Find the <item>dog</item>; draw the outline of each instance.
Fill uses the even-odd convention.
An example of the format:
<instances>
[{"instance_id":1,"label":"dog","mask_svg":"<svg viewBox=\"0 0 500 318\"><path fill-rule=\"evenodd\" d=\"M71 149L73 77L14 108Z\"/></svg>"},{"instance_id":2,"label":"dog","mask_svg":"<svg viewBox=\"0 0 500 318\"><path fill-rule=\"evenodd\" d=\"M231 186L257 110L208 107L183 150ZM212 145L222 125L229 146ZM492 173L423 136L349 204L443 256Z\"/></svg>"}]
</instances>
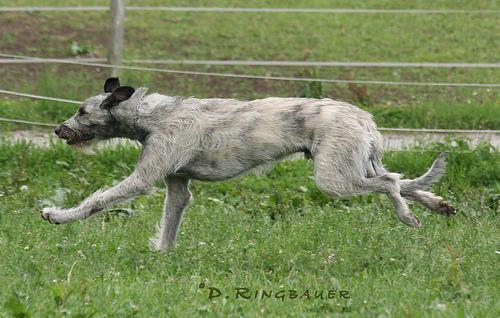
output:
<instances>
[{"instance_id":1,"label":"dog","mask_svg":"<svg viewBox=\"0 0 500 318\"><path fill-rule=\"evenodd\" d=\"M120 137L135 140L143 144L137 166L132 174L110 189L96 191L75 208L43 208L42 218L55 224L84 219L112 205L148 192L156 180L163 178L167 188L164 210L157 234L152 240L153 247L164 252L173 246L183 213L192 196L189 190L189 180L219 181L237 177L249 170L296 153L303 153L314 162L314 182L322 192L333 197L359 195L373 192L386 194L394 204L398 218L411 227L421 227L421 222L409 209L405 198L415 201L439 214L454 215L456 210L439 196L426 190L444 174L446 165L445 154L440 154L426 173L415 179L402 179L399 174L387 171L382 164L382 138L370 114L350 104L329 99L287 98L268 98L250 101L241 101L230 99L204 99L173 97L157 94L147 94L147 89L121 86L118 78L108 78L104 85L104 93L89 98L82 103L76 114L55 129L55 134L70 145L84 145L94 141Z\"/></svg>"}]
</instances>

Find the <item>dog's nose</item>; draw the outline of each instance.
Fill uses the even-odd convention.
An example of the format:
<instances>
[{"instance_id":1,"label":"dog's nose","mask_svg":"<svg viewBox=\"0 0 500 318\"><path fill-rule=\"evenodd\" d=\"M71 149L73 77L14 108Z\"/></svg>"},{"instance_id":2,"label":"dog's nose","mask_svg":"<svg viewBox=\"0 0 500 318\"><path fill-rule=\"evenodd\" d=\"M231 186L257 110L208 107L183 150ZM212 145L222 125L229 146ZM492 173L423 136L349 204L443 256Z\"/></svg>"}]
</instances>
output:
<instances>
[{"instance_id":1,"label":"dog's nose","mask_svg":"<svg viewBox=\"0 0 500 318\"><path fill-rule=\"evenodd\" d=\"M61 126L57 126L59 127L55 128L54 132L58 137L60 133L62 129L61 130Z\"/></svg>"}]
</instances>

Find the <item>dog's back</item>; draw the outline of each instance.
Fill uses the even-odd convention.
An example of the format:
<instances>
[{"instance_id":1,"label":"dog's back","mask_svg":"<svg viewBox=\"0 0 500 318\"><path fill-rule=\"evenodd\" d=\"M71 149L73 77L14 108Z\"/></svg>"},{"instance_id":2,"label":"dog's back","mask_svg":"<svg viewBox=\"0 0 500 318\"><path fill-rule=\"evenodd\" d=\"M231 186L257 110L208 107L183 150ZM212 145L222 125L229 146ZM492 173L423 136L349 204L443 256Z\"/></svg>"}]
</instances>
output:
<instances>
[{"instance_id":1,"label":"dog's back","mask_svg":"<svg viewBox=\"0 0 500 318\"><path fill-rule=\"evenodd\" d=\"M325 138L332 142L331 138L338 135L334 143L358 145L362 143L366 145L368 157L369 148L379 144L379 134L370 114L352 105L327 99L281 98L267 98L247 102L227 99L199 99L189 98L181 101L175 107L175 111L166 111L167 123L164 134L173 135L168 130L175 128L179 144L196 144L196 147L189 147L191 159L180 169L180 173L188 174L193 178L205 180L220 180L239 175L247 170L297 152L303 152L313 156Z\"/></svg>"}]
</instances>

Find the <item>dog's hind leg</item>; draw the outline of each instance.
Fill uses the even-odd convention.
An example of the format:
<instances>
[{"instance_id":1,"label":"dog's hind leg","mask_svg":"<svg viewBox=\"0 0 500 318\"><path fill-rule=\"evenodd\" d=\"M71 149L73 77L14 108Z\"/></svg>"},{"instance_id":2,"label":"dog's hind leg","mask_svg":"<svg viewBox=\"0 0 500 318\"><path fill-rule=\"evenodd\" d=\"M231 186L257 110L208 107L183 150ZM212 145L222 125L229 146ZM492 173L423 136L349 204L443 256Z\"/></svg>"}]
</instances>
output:
<instances>
[{"instance_id":1,"label":"dog's hind leg","mask_svg":"<svg viewBox=\"0 0 500 318\"><path fill-rule=\"evenodd\" d=\"M434 212L445 215L456 215L456 210L451 204L446 201L441 197L434 194L432 192L419 190L414 191L405 193L403 192L403 196L408 198L421 204L429 209Z\"/></svg>"},{"instance_id":2,"label":"dog's hind leg","mask_svg":"<svg viewBox=\"0 0 500 318\"><path fill-rule=\"evenodd\" d=\"M191 199L191 194L188 188L189 183L189 179L186 178L169 176L165 180L167 187L167 192L165 200L164 211L161 221L159 225L157 235L150 240L152 247L157 250L165 251L172 247L175 241L177 232L182 219L183 212Z\"/></svg>"},{"instance_id":3,"label":"dog's hind leg","mask_svg":"<svg viewBox=\"0 0 500 318\"><path fill-rule=\"evenodd\" d=\"M429 191L426 191L444 175L446 167L446 153L441 153L436 159L429 170L423 175L415 179L401 179L401 195L404 197L417 202L436 213L446 215L452 215L456 214L455 208L441 197L436 195ZM377 174L382 174L387 173L379 160L375 159L372 164Z\"/></svg>"},{"instance_id":4,"label":"dog's hind leg","mask_svg":"<svg viewBox=\"0 0 500 318\"><path fill-rule=\"evenodd\" d=\"M395 206L398 218L407 225L418 228L421 224L419 220L410 210L405 200L400 193L400 184L399 175L394 173L387 173L381 176L367 177L366 165L369 159L364 157L364 152L359 149L342 149L325 147L327 148L320 149L314 157L315 163L315 180L316 184L321 191L332 196L345 196L361 194L373 192L384 193L389 197Z\"/></svg>"}]
</instances>

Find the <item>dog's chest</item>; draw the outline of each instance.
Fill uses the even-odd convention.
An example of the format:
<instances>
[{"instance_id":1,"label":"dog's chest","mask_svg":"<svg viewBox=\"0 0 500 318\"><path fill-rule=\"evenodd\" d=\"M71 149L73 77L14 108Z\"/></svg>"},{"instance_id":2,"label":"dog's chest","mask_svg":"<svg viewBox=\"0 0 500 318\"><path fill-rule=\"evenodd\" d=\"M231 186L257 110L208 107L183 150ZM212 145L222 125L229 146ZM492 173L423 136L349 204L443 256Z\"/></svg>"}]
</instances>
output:
<instances>
[{"instance_id":1,"label":"dog's chest","mask_svg":"<svg viewBox=\"0 0 500 318\"><path fill-rule=\"evenodd\" d=\"M247 154L239 154L241 155L226 153L215 152L211 153L204 153L194 158L186 165L178 171L179 175L187 176L190 178L205 181L219 181L235 177L265 162L262 158L258 158L258 156L254 156Z\"/></svg>"}]
</instances>

